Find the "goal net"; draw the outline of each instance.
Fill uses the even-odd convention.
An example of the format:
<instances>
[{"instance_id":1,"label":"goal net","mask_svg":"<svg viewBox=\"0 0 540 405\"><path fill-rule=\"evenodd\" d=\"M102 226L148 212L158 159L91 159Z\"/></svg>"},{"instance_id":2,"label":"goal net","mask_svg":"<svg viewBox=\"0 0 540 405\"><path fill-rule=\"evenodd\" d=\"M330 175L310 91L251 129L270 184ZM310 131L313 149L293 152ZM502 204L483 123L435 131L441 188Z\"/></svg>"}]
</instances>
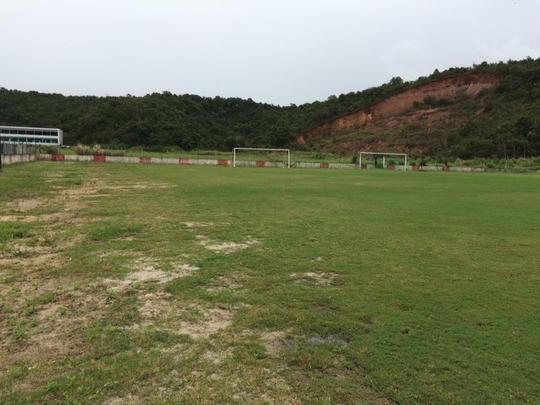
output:
<instances>
[{"instance_id":1,"label":"goal net","mask_svg":"<svg viewBox=\"0 0 540 405\"><path fill-rule=\"evenodd\" d=\"M266 167L287 168L291 168L291 157L289 149L257 148L233 148L233 167Z\"/></svg>"},{"instance_id":2,"label":"goal net","mask_svg":"<svg viewBox=\"0 0 540 405\"><path fill-rule=\"evenodd\" d=\"M372 152L359 152L358 159L358 164L360 169L377 168L407 171L407 167L408 155L401 153Z\"/></svg>"}]
</instances>

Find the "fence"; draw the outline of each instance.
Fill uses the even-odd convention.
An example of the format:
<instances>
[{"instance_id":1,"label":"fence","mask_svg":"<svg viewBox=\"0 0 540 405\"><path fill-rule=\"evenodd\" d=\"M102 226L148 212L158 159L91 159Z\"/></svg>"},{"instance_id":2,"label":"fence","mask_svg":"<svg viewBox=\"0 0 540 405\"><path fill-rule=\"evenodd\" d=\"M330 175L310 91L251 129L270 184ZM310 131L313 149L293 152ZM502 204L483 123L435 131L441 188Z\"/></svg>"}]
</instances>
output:
<instances>
[{"instance_id":1,"label":"fence","mask_svg":"<svg viewBox=\"0 0 540 405\"><path fill-rule=\"evenodd\" d=\"M227 159L195 159L152 157L146 156L138 157L94 155L48 154L41 154L30 145L23 145L3 144L5 152L0 162L4 164L9 164L39 160L91 162L97 162L153 164L199 165L210 166L232 166L232 161ZM419 166L414 165L407 165L407 170L429 172L455 172L474 173L489 172L540 173L537 168L511 168L505 169L474 167ZM296 162L292 161L291 168L320 169L360 169L359 165L352 163L310 162ZM286 164L282 162L260 161L238 161L237 166L275 168L286 168ZM403 165L389 165L386 170L404 170ZM375 165L362 163L362 169L372 169Z\"/></svg>"},{"instance_id":2,"label":"fence","mask_svg":"<svg viewBox=\"0 0 540 405\"><path fill-rule=\"evenodd\" d=\"M8 165L17 163L33 161L37 159L36 150L34 146L22 143L6 143L0 142L0 170L3 165Z\"/></svg>"},{"instance_id":3,"label":"fence","mask_svg":"<svg viewBox=\"0 0 540 405\"><path fill-rule=\"evenodd\" d=\"M3 155L24 155L33 154L35 150L34 146L23 143L0 143L0 153Z\"/></svg>"}]
</instances>

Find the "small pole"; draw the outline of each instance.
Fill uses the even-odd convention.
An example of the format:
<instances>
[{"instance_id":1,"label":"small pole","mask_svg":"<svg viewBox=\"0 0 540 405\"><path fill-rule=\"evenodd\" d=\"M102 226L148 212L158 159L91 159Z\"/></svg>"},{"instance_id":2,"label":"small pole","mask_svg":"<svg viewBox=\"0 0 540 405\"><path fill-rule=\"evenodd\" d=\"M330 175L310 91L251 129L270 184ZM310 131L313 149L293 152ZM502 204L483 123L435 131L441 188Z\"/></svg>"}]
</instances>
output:
<instances>
[{"instance_id":1,"label":"small pole","mask_svg":"<svg viewBox=\"0 0 540 405\"><path fill-rule=\"evenodd\" d=\"M408 155L405 155L405 161L404 170L406 173L407 169Z\"/></svg>"},{"instance_id":2,"label":"small pole","mask_svg":"<svg viewBox=\"0 0 540 405\"><path fill-rule=\"evenodd\" d=\"M362 167L362 152L359 152L359 168L361 171Z\"/></svg>"},{"instance_id":3,"label":"small pole","mask_svg":"<svg viewBox=\"0 0 540 405\"><path fill-rule=\"evenodd\" d=\"M290 170L291 166L291 161L290 150L288 150L288 167Z\"/></svg>"}]
</instances>

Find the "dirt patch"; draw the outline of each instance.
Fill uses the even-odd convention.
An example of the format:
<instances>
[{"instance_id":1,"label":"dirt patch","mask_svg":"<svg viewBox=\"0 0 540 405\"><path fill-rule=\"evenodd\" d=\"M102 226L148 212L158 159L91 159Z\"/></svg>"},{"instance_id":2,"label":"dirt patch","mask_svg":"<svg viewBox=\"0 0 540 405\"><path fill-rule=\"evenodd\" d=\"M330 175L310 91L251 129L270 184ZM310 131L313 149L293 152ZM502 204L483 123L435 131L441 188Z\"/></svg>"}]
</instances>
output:
<instances>
[{"instance_id":1,"label":"dirt patch","mask_svg":"<svg viewBox=\"0 0 540 405\"><path fill-rule=\"evenodd\" d=\"M132 183L128 183L110 184L106 185L101 188L102 191L112 190L117 191L144 190L149 189L162 189L174 187L174 185L167 183L159 183L137 182Z\"/></svg>"},{"instance_id":2,"label":"dirt patch","mask_svg":"<svg viewBox=\"0 0 540 405\"><path fill-rule=\"evenodd\" d=\"M80 224L81 220L78 215L80 210L86 207L82 199L88 196L96 193L102 183L99 181L92 181L78 188L59 189L56 196L48 200L41 200L35 199L28 202L17 201L13 203L18 206L22 204L23 207L43 206L47 204L56 207L58 206L63 207L63 210L58 212L39 215L6 215L0 216L0 221L5 222L17 222L28 223L41 221L46 222L68 222L71 220ZM22 212L30 210L32 208L25 210L18 210Z\"/></svg>"},{"instance_id":3,"label":"dirt patch","mask_svg":"<svg viewBox=\"0 0 540 405\"><path fill-rule=\"evenodd\" d=\"M155 259L147 258L137 258L131 268L132 272L128 273L125 278L121 280L115 279L105 279L104 282L112 287L113 290L125 289L136 283L154 282L159 283L165 283L175 279L191 275L193 272L198 270L198 267L183 263L175 264L172 267L172 271L164 271L160 269L160 265Z\"/></svg>"},{"instance_id":4,"label":"dirt patch","mask_svg":"<svg viewBox=\"0 0 540 405\"><path fill-rule=\"evenodd\" d=\"M136 395L128 394L127 396L123 397L113 397L108 399L103 402L103 405L129 405L133 404L142 403Z\"/></svg>"},{"instance_id":5,"label":"dirt patch","mask_svg":"<svg viewBox=\"0 0 540 405\"><path fill-rule=\"evenodd\" d=\"M243 403L257 403L280 404L299 405L303 403L298 399L297 399L293 388L283 377L279 375L275 369L262 368L259 373L259 378L261 379L261 383L256 390L252 390L246 391L242 385L238 385L239 391L234 394L233 398L236 402Z\"/></svg>"},{"instance_id":6,"label":"dirt patch","mask_svg":"<svg viewBox=\"0 0 540 405\"><path fill-rule=\"evenodd\" d=\"M188 355L192 353L192 348L194 347L190 344L184 343L177 343L172 346L166 347L162 349L161 350L162 353L166 353L168 355L173 355L177 360L185 358Z\"/></svg>"},{"instance_id":7,"label":"dirt patch","mask_svg":"<svg viewBox=\"0 0 540 405\"><path fill-rule=\"evenodd\" d=\"M206 291L214 293L214 292L231 291L236 291L240 290L244 287L241 281L237 275L232 275L224 276L220 276L213 280L210 285L206 289Z\"/></svg>"},{"instance_id":8,"label":"dirt patch","mask_svg":"<svg viewBox=\"0 0 540 405\"><path fill-rule=\"evenodd\" d=\"M336 336L323 336L315 334L310 336L306 337L306 343L313 345L321 345L321 344L337 346L342 347L346 347L350 344L345 340Z\"/></svg>"},{"instance_id":9,"label":"dirt patch","mask_svg":"<svg viewBox=\"0 0 540 405\"><path fill-rule=\"evenodd\" d=\"M154 268L148 268L131 273L126 277L126 281L131 282L145 282L154 281L160 283L164 283L172 280L176 278L175 274L169 272L165 272Z\"/></svg>"},{"instance_id":10,"label":"dirt patch","mask_svg":"<svg viewBox=\"0 0 540 405\"><path fill-rule=\"evenodd\" d=\"M84 199L114 196L116 191L127 192L133 190L156 189L171 187L171 184L161 183L135 183L113 184L107 184L101 179L92 179L79 187L60 190L58 196L55 200L63 202L67 210L72 211L80 210L86 206Z\"/></svg>"},{"instance_id":11,"label":"dirt patch","mask_svg":"<svg viewBox=\"0 0 540 405\"><path fill-rule=\"evenodd\" d=\"M45 205L56 206L63 206L63 211L40 215L0 215L0 222L15 222L28 223L40 221L49 222L71 221L74 223L79 223L83 222L78 215L79 211L86 207L84 200L89 198L106 196L115 194L102 194L102 192L139 190L157 188L157 189L171 187L171 185L166 183L131 183L114 185L109 185L100 179L92 179L79 187L63 189L59 189L55 197L48 199L22 199L11 202L7 204L8 208L14 211L23 213Z\"/></svg>"},{"instance_id":12,"label":"dirt patch","mask_svg":"<svg viewBox=\"0 0 540 405\"><path fill-rule=\"evenodd\" d=\"M265 347L267 353L273 356L279 355L283 348L284 344L284 340L286 336L286 332L282 331L273 331L269 332L266 332L260 335L260 339Z\"/></svg>"},{"instance_id":13,"label":"dirt patch","mask_svg":"<svg viewBox=\"0 0 540 405\"><path fill-rule=\"evenodd\" d=\"M202 309L201 311L203 315L202 318L196 321L182 321L180 324L180 333L188 335L194 339L200 339L207 338L212 335L231 326L232 325L233 313L229 310L218 308L211 308L209 309Z\"/></svg>"},{"instance_id":14,"label":"dirt patch","mask_svg":"<svg viewBox=\"0 0 540 405\"><path fill-rule=\"evenodd\" d=\"M173 312L174 308L173 309L172 295L165 292L158 292L154 293L146 293L140 296L139 298L142 303L141 307L139 309L140 314L145 321L146 325L150 324L149 320L155 320L160 318L169 316Z\"/></svg>"},{"instance_id":15,"label":"dirt patch","mask_svg":"<svg viewBox=\"0 0 540 405\"><path fill-rule=\"evenodd\" d=\"M7 208L18 212L24 212L29 211L44 205L45 201L41 199L33 198L35 199L22 199L10 202L7 206Z\"/></svg>"},{"instance_id":16,"label":"dirt patch","mask_svg":"<svg viewBox=\"0 0 540 405\"><path fill-rule=\"evenodd\" d=\"M228 254L233 253L240 250L243 250L260 243L259 241L252 239L248 239L247 241L239 243L235 242L218 242L212 240L206 236L202 235L197 235L196 237L198 240L200 245L213 252L218 253Z\"/></svg>"},{"instance_id":17,"label":"dirt patch","mask_svg":"<svg viewBox=\"0 0 540 405\"><path fill-rule=\"evenodd\" d=\"M200 268L199 267L188 264L183 264L177 263L172 265L172 270L177 277L185 277L190 275L194 272L199 270Z\"/></svg>"},{"instance_id":18,"label":"dirt patch","mask_svg":"<svg viewBox=\"0 0 540 405\"><path fill-rule=\"evenodd\" d=\"M209 350L204 353L203 352L202 358L207 361L210 362L215 365L219 365L232 356L233 352L232 348L227 348L227 349L219 351L220 350Z\"/></svg>"},{"instance_id":19,"label":"dirt patch","mask_svg":"<svg viewBox=\"0 0 540 405\"><path fill-rule=\"evenodd\" d=\"M63 303L59 303L55 302L54 303L47 305L40 309L38 313L37 318L39 321L44 321L51 320L57 316L58 316L61 311L64 307Z\"/></svg>"},{"instance_id":20,"label":"dirt patch","mask_svg":"<svg viewBox=\"0 0 540 405\"><path fill-rule=\"evenodd\" d=\"M130 256L130 252L117 250L108 250L102 252L97 256L101 259L102 259L110 257L123 257ZM122 239L117 239L120 240Z\"/></svg>"},{"instance_id":21,"label":"dirt patch","mask_svg":"<svg viewBox=\"0 0 540 405\"><path fill-rule=\"evenodd\" d=\"M181 301L175 300L171 294L163 292L145 293L140 295L141 307L138 309L143 321L131 328L136 328L152 326L176 334L187 335L196 340L207 338L214 334L231 326L234 313L230 310L222 308L210 308L196 304L189 304Z\"/></svg>"},{"instance_id":22,"label":"dirt patch","mask_svg":"<svg viewBox=\"0 0 540 405\"><path fill-rule=\"evenodd\" d=\"M40 221L45 222L51 222L64 220L70 216L66 213L59 212L61 213L57 213L29 216L31 215L4 215L0 216L0 222L8 222L31 223Z\"/></svg>"},{"instance_id":23,"label":"dirt patch","mask_svg":"<svg viewBox=\"0 0 540 405\"><path fill-rule=\"evenodd\" d=\"M56 277L47 279L42 277L40 272L28 272L25 276L3 288L0 284L0 298L10 296L9 305L10 311L6 313L6 317L0 317L0 364L7 365L22 361L29 361L33 366L48 362L54 359L81 354L85 350L80 331L92 320L100 319L103 315L107 306L106 294L91 287L75 290L72 286L70 279ZM20 334L20 331L15 332L14 321L22 326L23 336L16 337L15 333ZM45 384L37 378L36 381L24 381L32 386ZM50 294L53 290L55 295Z\"/></svg>"},{"instance_id":24,"label":"dirt patch","mask_svg":"<svg viewBox=\"0 0 540 405\"><path fill-rule=\"evenodd\" d=\"M190 229L204 228L213 226L215 224L208 222L184 222L183 225Z\"/></svg>"},{"instance_id":25,"label":"dirt patch","mask_svg":"<svg viewBox=\"0 0 540 405\"><path fill-rule=\"evenodd\" d=\"M0 267L13 268L19 268L23 267L28 269L39 268L56 268L62 266L68 258L62 257L62 253L81 242L82 238L80 235L67 240L55 239L56 234L52 231L48 231L45 235L35 239L22 239L15 243L8 246L0 256Z\"/></svg>"},{"instance_id":26,"label":"dirt patch","mask_svg":"<svg viewBox=\"0 0 540 405\"><path fill-rule=\"evenodd\" d=\"M64 263L59 253L43 253L27 257L16 257L0 258L0 267L6 266L7 267L21 267L21 266L33 268L37 267L41 267L54 268L59 267Z\"/></svg>"},{"instance_id":27,"label":"dirt patch","mask_svg":"<svg viewBox=\"0 0 540 405\"><path fill-rule=\"evenodd\" d=\"M329 286L333 284L337 276L335 273L323 272L307 272L303 273L293 273L289 275L295 283L307 285L324 286Z\"/></svg>"}]
</instances>

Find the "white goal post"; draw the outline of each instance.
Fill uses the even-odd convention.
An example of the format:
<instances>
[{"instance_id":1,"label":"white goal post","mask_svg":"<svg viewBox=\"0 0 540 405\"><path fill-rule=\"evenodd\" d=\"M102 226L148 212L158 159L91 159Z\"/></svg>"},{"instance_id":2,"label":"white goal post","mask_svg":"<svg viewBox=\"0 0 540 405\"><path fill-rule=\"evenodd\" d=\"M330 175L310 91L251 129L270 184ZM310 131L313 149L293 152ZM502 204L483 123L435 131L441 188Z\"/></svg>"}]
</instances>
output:
<instances>
[{"instance_id":1,"label":"white goal post","mask_svg":"<svg viewBox=\"0 0 540 405\"><path fill-rule=\"evenodd\" d=\"M240 151L244 151L251 152L249 151L258 152L280 152L287 153L287 158L286 167L289 168L291 167L291 156L290 149L265 148L234 148L233 151L233 167L237 167L237 152Z\"/></svg>"},{"instance_id":2,"label":"white goal post","mask_svg":"<svg viewBox=\"0 0 540 405\"><path fill-rule=\"evenodd\" d=\"M383 160L383 168L386 168L386 157L399 157L404 158L404 161L403 170L407 172L408 155L404 153L380 152L359 152L359 158L358 160L359 168L362 169L362 160L363 156L371 156L376 158L377 157L382 156Z\"/></svg>"}]
</instances>

